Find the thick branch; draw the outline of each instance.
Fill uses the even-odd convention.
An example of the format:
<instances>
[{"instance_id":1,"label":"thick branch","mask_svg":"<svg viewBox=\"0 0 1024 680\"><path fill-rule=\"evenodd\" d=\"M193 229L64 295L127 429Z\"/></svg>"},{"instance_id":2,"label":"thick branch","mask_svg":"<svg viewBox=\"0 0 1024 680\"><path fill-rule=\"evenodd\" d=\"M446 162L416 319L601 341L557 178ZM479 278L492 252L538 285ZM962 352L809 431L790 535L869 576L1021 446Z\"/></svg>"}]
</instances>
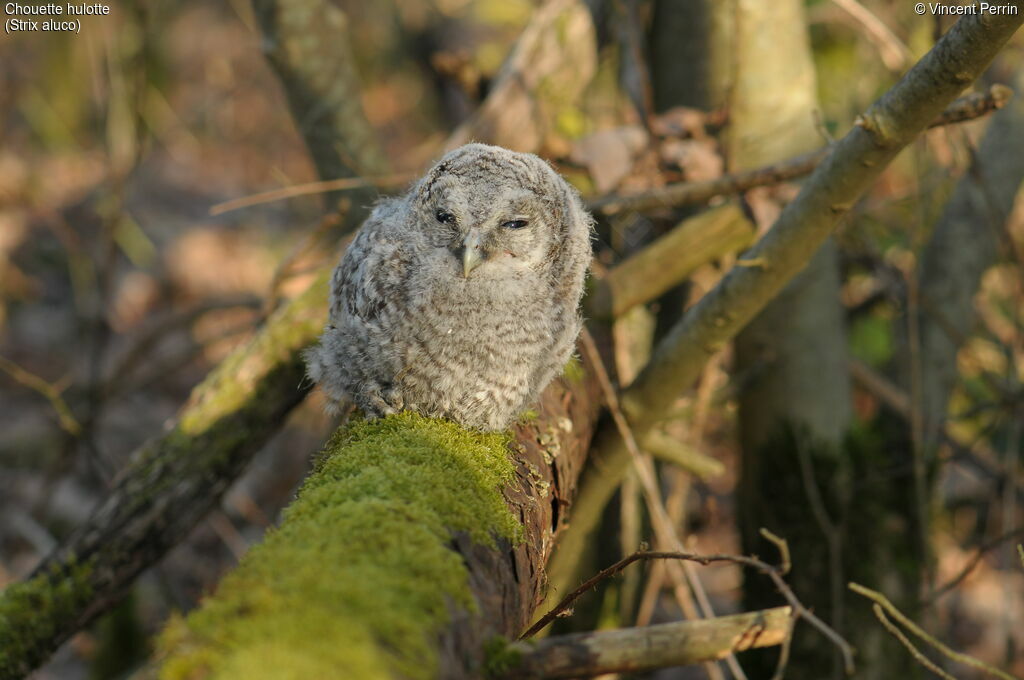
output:
<instances>
[{"instance_id":1,"label":"thick branch","mask_svg":"<svg viewBox=\"0 0 1024 680\"><path fill-rule=\"evenodd\" d=\"M790 607L778 608L701 620L676 622L643 627L551 637L537 642L518 642L510 644L504 651L503 656L512 660L511 667L499 676L510 680L520 678L568 678L591 677L605 673L638 672L723 659L730 654L748 649L782 644L789 632L792 611Z\"/></svg>"},{"instance_id":2,"label":"thick branch","mask_svg":"<svg viewBox=\"0 0 1024 680\"><path fill-rule=\"evenodd\" d=\"M45 560L29 581L11 586L0 594L0 679L21 677L46 659L62 642L118 601L138 574L161 558L214 506L254 454L280 428L288 412L305 398L305 369L298 352L316 340L326 320L326 288L329 266L306 293L274 314L249 344L237 350L194 389L175 426L139 448L102 505ZM344 36L346 17L331 4L308 0L291 1L257 0L255 9L263 27L268 59L281 79L295 119L323 180L363 171L380 172L382 158L359 106L359 85ZM347 211L345 224L349 229L362 221L372 197L367 193Z\"/></svg>"},{"instance_id":3,"label":"thick branch","mask_svg":"<svg viewBox=\"0 0 1024 680\"><path fill-rule=\"evenodd\" d=\"M587 373L558 381L543 394L539 418L517 426L510 456L507 435L471 433L452 423L406 414L340 429L283 521L185 622L173 622L163 637L166 674L191 677L208 674L251 678L280 677L282 662L307 677L410 678L480 678L486 641L496 636L513 637L522 629L541 595L543 570L564 505L569 505L597 417L596 391ZM269 648L278 664L260 663Z\"/></svg>"},{"instance_id":4,"label":"thick branch","mask_svg":"<svg viewBox=\"0 0 1024 680\"><path fill-rule=\"evenodd\" d=\"M862 116L858 125L837 142L772 228L745 257L749 265L736 267L675 325L659 345L649 363L623 395L623 404L642 445L647 432L668 413L673 402L698 376L707 359L722 348L801 269L859 197L903 147L915 138L963 88L975 79L1024 20L1023 0L1016 0L1016 15L981 15L962 18L920 62ZM597 435L592 465L582 480L570 531L565 532L550 570L555 593L565 588L572 572L565 565L576 557L631 461L620 435L612 428L605 428Z\"/></svg>"},{"instance_id":5,"label":"thick branch","mask_svg":"<svg viewBox=\"0 0 1024 680\"><path fill-rule=\"evenodd\" d=\"M1024 19L1024 12L1013 16L972 15L958 22L941 41L857 121L858 125L834 145L832 151L805 184L796 199L788 205L770 231L750 251L746 260L760 262L760 266L736 267L678 323L656 350L652 360L624 395L624 405L635 423L648 425L663 416L680 391L695 380L706 360L740 330L805 264L837 224L897 153L920 133L960 91L978 76Z\"/></svg>"},{"instance_id":6,"label":"thick branch","mask_svg":"<svg viewBox=\"0 0 1024 680\"><path fill-rule=\"evenodd\" d=\"M596 318L617 318L636 305L655 299L690 275L697 267L729 253L735 252L749 245L754 240L755 228L736 204L728 204L707 211L683 221L668 233L617 265L597 286L586 302L588 314Z\"/></svg>"}]
</instances>

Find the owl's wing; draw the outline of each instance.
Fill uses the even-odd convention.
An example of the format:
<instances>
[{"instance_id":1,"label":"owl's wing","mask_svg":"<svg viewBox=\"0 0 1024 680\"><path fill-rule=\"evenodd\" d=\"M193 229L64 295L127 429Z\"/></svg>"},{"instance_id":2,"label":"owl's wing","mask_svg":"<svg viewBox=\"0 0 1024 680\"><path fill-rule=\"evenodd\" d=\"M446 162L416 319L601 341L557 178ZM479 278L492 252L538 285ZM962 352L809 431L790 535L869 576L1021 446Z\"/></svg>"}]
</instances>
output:
<instances>
[{"instance_id":1,"label":"owl's wing","mask_svg":"<svg viewBox=\"0 0 1024 680\"><path fill-rule=\"evenodd\" d=\"M390 307L400 302L399 298L408 272L408 260L405 241L395 227L400 220L399 200L391 200L377 205L346 252L332 276L330 303L331 322L337 324L347 317L349 321L360 321L373 324L378 323Z\"/></svg>"}]
</instances>

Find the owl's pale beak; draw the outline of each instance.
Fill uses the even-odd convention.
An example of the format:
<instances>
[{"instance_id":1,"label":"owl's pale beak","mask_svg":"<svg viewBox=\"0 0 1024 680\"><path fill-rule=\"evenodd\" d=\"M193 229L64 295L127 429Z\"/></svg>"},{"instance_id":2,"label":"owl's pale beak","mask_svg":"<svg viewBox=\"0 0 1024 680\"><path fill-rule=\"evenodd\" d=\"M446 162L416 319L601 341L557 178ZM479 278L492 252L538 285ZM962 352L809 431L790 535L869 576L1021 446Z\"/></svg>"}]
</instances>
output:
<instances>
[{"instance_id":1,"label":"owl's pale beak","mask_svg":"<svg viewBox=\"0 0 1024 680\"><path fill-rule=\"evenodd\" d=\"M462 249L463 271L464 277L468 278L469 274L485 260L485 254L481 242L480 235L472 231L464 240Z\"/></svg>"}]
</instances>

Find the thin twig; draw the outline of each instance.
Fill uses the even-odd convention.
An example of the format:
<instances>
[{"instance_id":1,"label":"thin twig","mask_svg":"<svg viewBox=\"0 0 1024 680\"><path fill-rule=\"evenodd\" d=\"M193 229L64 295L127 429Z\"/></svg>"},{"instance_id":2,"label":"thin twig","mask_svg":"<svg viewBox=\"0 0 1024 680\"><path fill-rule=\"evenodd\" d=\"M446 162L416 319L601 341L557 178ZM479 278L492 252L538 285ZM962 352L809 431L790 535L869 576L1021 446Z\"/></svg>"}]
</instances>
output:
<instances>
[{"instance_id":1,"label":"thin twig","mask_svg":"<svg viewBox=\"0 0 1024 680\"><path fill-rule=\"evenodd\" d=\"M979 546L976 552L958 574L945 584L934 591L923 604L928 607L941 597L958 586L977 566L987 553L1005 542L1018 536L1024 535L1024 528L1020 528L1001 535Z\"/></svg>"},{"instance_id":2,"label":"thin twig","mask_svg":"<svg viewBox=\"0 0 1024 680\"><path fill-rule=\"evenodd\" d=\"M771 680L783 680L790 656L793 634L799 615L794 613L790 618L788 625L788 629L782 644L776 666L776 669L772 676ZM767 531L763 528L762 531Z\"/></svg>"},{"instance_id":3,"label":"thin twig","mask_svg":"<svg viewBox=\"0 0 1024 680\"><path fill-rule=\"evenodd\" d=\"M20 384L36 392L48 400L58 417L59 425L64 431L73 436L77 436L81 431L81 426L72 413L70 408L61 396L63 389L24 369L8 359L0 356L0 369Z\"/></svg>"},{"instance_id":4,"label":"thin twig","mask_svg":"<svg viewBox=\"0 0 1024 680\"><path fill-rule=\"evenodd\" d=\"M588 354L596 373L606 403L620 435L626 444L643 491L644 498L654 526L657 539L666 547L679 551L683 551L683 544L677 535L662 499L651 459L642 453L620 407L617 394L613 386L591 335L584 329L579 340ZM667 571L676 583L675 593L685 614L691 618L699 618L688 599L690 592L700 605L701 615L708 618L715 616L710 600L692 565L684 562L681 577L671 563ZM724 659L737 680L746 680L746 676L733 655L731 654ZM714 680L721 676L721 672L715 664L709 662L704 666L710 677ZM684 589L684 580L690 591Z\"/></svg>"},{"instance_id":5,"label":"thin twig","mask_svg":"<svg viewBox=\"0 0 1024 680\"><path fill-rule=\"evenodd\" d=\"M874 14L856 0L832 0L835 4L845 11L865 29L870 40L879 47L879 53L886 67L894 71L900 71L913 62L913 56L908 47Z\"/></svg>"},{"instance_id":6,"label":"thin twig","mask_svg":"<svg viewBox=\"0 0 1024 680\"><path fill-rule=\"evenodd\" d=\"M879 605L891 616L905 628L919 638L930 645L937 651L950 659L977 669L1005 680L1021 680L1009 674L993 667L972 656L953 650L923 630L905 615L883 594L852 582L847 585L850 590L867 598Z\"/></svg>"},{"instance_id":7,"label":"thin twig","mask_svg":"<svg viewBox=\"0 0 1024 680\"><path fill-rule=\"evenodd\" d=\"M344 190L356 189L368 187L387 188L399 187L416 178L416 174L405 172L377 176L341 178L289 186L246 196L215 204L208 210L211 217L239 209L295 197Z\"/></svg>"},{"instance_id":8,"label":"thin twig","mask_svg":"<svg viewBox=\"0 0 1024 680\"><path fill-rule=\"evenodd\" d=\"M764 527L758 531L761 536L776 546L780 554L780 562L777 568L781 576L788 574L792 567L790 552L787 541Z\"/></svg>"},{"instance_id":9,"label":"thin twig","mask_svg":"<svg viewBox=\"0 0 1024 680\"><path fill-rule=\"evenodd\" d=\"M831 147L830 146L774 164L705 181L670 184L650 191L628 195L611 194L590 199L587 204L591 210L611 214L627 210L641 211L692 204L703 203L716 196L741 193L755 187L776 184L808 174L829 154ZM993 85L986 93L972 93L951 103L928 127L933 128L975 119L1000 108L1008 102L1013 93L1007 86Z\"/></svg>"},{"instance_id":10,"label":"thin twig","mask_svg":"<svg viewBox=\"0 0 1024 680\"><path fill-rule=\"evenodd\" d=\"M945 672L921 652L898 627L887 618L881 606L877 603L873 605L873 610L876 616L882 624L910 653L915 660L927 669L946 680L957 680L955 677Z\"/></svg>"},{"instance_id":11,"label":"thin twig","mask_svg":"<svg viewBox=\"0 0 1024 680\"><path fill-rule=\"evenodd\" d=\"M974 92L961 97L943 111L940 115L929 127L939 127L969 121L988 114L1003 107L1014 95L1013 89L1001 84L992 84L987 92Z\"/></svg>"},{"instance_id":12,"label":"thin twig","mask_svg":"<svg viewBox=\"0 0 1024 680\"><path fill-rule=\"evenodd\" d=\"M796 450L799 470L812 515L819 526L826 544L829 568L829 590L831 602L831 622L842 630L844 626L845 610L842 585L845 580L843 568L843 533L829 514L816 479L810 454L801 436L797 435Z\"/></svg>"}]
</instances>

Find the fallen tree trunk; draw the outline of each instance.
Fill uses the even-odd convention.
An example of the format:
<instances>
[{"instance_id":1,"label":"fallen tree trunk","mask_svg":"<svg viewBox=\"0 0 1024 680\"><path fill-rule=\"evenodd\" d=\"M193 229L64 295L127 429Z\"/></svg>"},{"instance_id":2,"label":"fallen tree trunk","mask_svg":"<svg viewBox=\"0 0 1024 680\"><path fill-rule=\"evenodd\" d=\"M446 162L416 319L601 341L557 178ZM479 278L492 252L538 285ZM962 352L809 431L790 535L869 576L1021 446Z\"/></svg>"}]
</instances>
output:
<instances>
[{"instance_id":1,"label":"fallen tree trunk","mask_svg":"<svg viewBox=\"0 0 1024 680\"><path fill-rule=\"evenodd\" d=\"M593 372L575 366L543 394L538 417L515 427L513 435L471 433L452 423L405 414L375 421L358 421L338 431L277 530L252 550L195 613L172 622L162 636L162 677L185 678L217 676L255 678L288 676L383 678L477 678L483 674L485 643L498 636L512 637L525 626L542 594L544 566L586 455L598 412Z\"/></svg>"}]
</instances>

